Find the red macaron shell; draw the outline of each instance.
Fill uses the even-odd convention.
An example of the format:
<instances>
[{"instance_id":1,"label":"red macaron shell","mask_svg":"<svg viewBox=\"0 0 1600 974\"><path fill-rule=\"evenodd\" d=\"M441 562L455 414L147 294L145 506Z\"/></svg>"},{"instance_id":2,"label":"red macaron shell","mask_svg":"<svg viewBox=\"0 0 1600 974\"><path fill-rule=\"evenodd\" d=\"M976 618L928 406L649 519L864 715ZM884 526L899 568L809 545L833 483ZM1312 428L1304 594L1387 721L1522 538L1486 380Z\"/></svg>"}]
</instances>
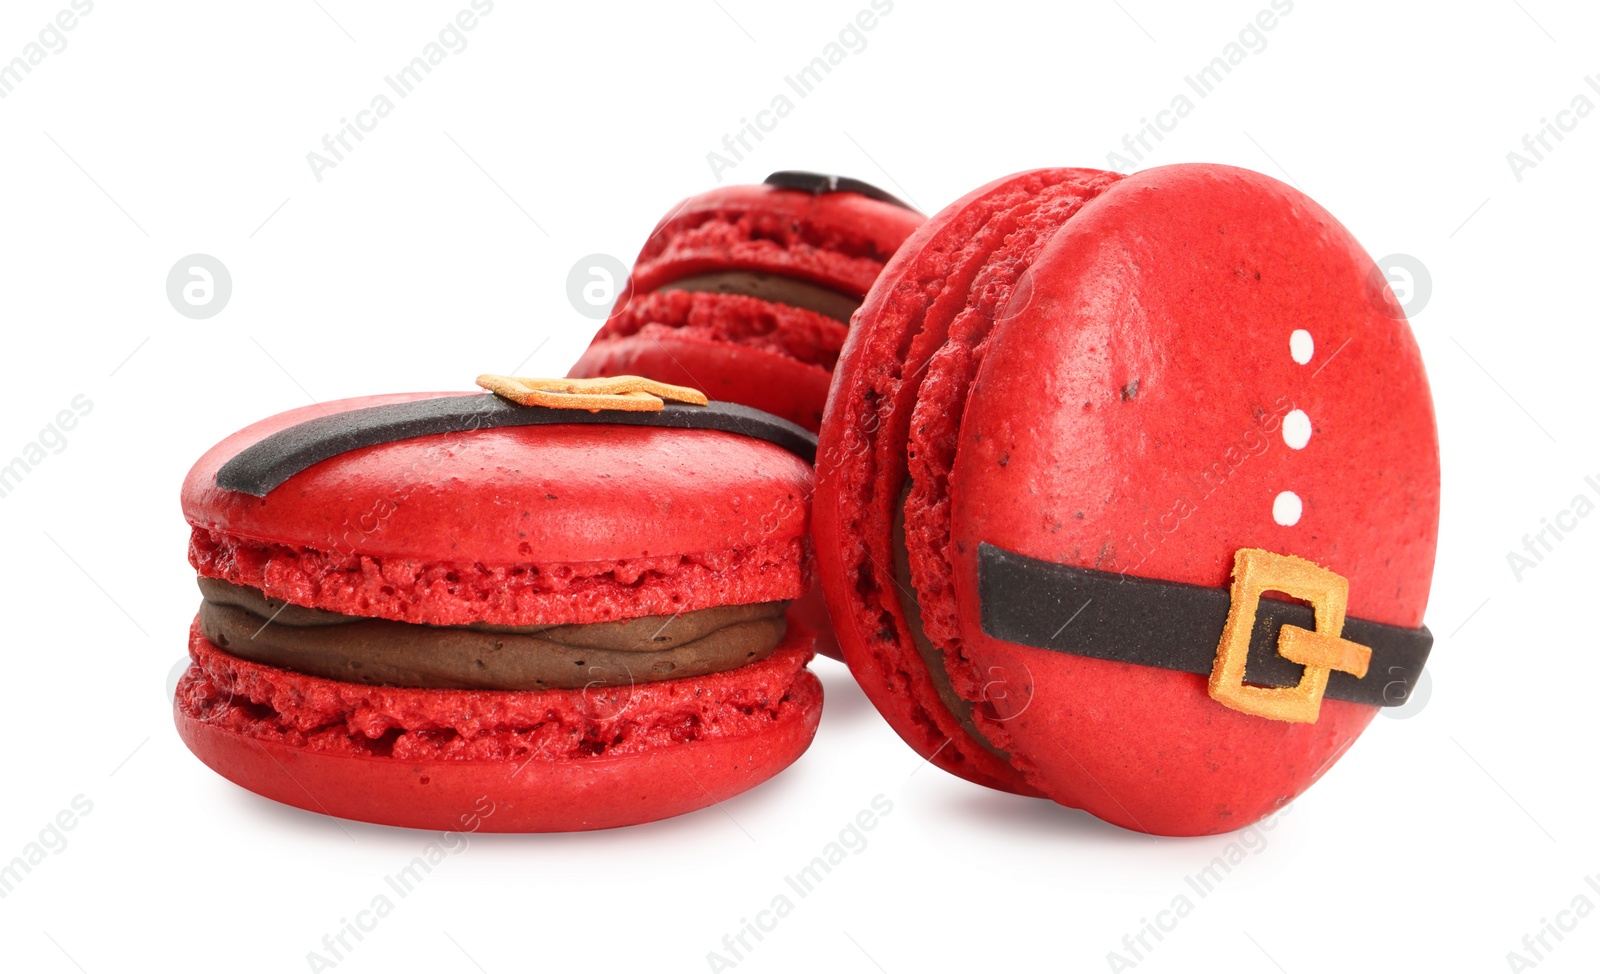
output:
<instances>
[{"instance_id":1,"label":"red macaron shell","mask_svg":"<svg viewBox=\"0 0 1600 974\"><path fill-rule=\"evenodd\" d=\"M422 394L368 397L296 409L248 427L214 447L192 469L183 488L183 512L194 528L190 556L200 574L263 589L268 596L336 612L440 625L486 622L508 625L590 622L799 597L810 583L805 563L811 471L803 460L772 444L724 432L578 424L490 429L426 436L355 450L309 467L263 498L220 489L214 479L221 464L272 432L331 412L430 397Z\"/></svg>"},{"instance_id":2,"label":"red macaron shell","mask_svg":"<svg viewBox=\"0 0 1600 974\"><path fill-rule=\"evenodd\" d=\"M478 811L484 831L522 832L602 829L653 821L708 806L758 785L789 765L808 747L819 722L822 698L820 682L804 667L810 656L810 632L793 623L783 645L765 660L720 674L622 687L529 692L453 691L364 686L322 679L241 660L223 653L191 631L192 668L179 683L174 712L181 738L209 767L246 789L287 804L344 818L412 828L450 830Z\"/></svg>"},{"instance_id":3,"label":"red macaron shell","mask_svg":"<svg viewBox=\"0 0 1600 974\"><path fill-rule=\"evenodd\" d=\"M720 401L736 402L766 411L812 431L818 427L832 376L828 368L811 364L772 349L732 343L653 324L634 334L597 341L588 348L571 371L574 376L642 375L661 381L693 387Z\"/></svg>"},{"instance_id":4,"label":"red macaron shell","mask_svg":"<svg viewBox=\"0 0 1600 974\"><path fill-rule=\"evenodd\" d=\"M723 187L685 200L656 226L636 261L630 284L631 295L640 296L681 278L712 272L750 270L797 278L855 296L864 295L901 242L924 221L920 212L851 192L813 193L761 184Z\"/></svg>"},{"instance_id":5,"label":"red macaron shell","mask_svg":"<svg viewBox=\"0 0 1600 974\"><path fill-rule=\"evenodd\" d=\"M1350 615L1398 626L1419 626L1431 578L1438 516L1438 455L1431 401L1417 348L1393 298L1370 286L1371 260L1331 215L1296 191L1261 175L1219 166L1177 166L1126 177L1086 170L1040 170L998 180L946 208L907 242L863 304L841 357L820 437L815 518L819 566L846 660L869 697L908 743L939 766L985 785L1053 798L1134 830L1202 835L1246 826L1301 793L1350 746L1377 708L1324 699L1316 724L1291 724L1238 713L1210 699L1203 676L1056 653L994 641L980 631L976 553L985 542L1048 561L1227 589L1235 551L1254 546L1305 557L1350 579ZM924 630L943 664L931 675L905 620L894 563L896 510L905 508L905 555ZM942 674L973 728L962 726L937 688Z\"/></svg>"},{"instance_id":6,"label":"red macaron shell","mask_svg":"<svg viewBox=\"0 0 1600 974\"><path fill-rule=\"evenodd\" d=\"M749 295L659 289L698 275L747 272L794 280L836 292L845 301L862 298L901 243L924 219L917 211L849 191L817 193L764 185L722 187L684 201L657 225L639 254L622 300L569 374L580 377L637 374L699 388L710 396L769 411L813 431L818 429L833 367L848 324L815 311Z\"/></svg>"},{"instance_id":7,"label":"red macaron shell","mask_svg":"<svg viewBox=\"0 0 1600 974\"><path fill-rule=\"evenodd\" d=\"M1399 310L1368 285L1373 262L1336 219L1301 193L1265 176L1228 167L1195 165L1153 169L1118 182L1072 218L1030 267L1028 286L996 324L966 403L950 482L952 590L942 596L960 624L945 659L965 669L965 692L998 670L1015 687L1016 713L976 713L980 728L1040 792L1125 827L1163 834L1206 834L1244 827L1298 796L1344 752L1376 713L1375 708L1324 699L1317 723L1291 724L1238 713L1210 699L1204 676L1077 657L997 642L979 629L976 552L982 541L1048 561L1226 589L1236 550L1256 547L1306 558L1349 579L1349 615L1399 626L1420 626L1431 579L1438 523L1439 459L1431 399L1418 349Z\"/></svg>"},{"instance_id":8,"label":"red macaron shell","mask_svg":"<svg viewBox=\"0 0 1600 974\"><path fill-rule=\"evenodd\" d=\"M745 295L671 290L636 296L614 315L597 335L597 339L621 339L641 334L648 338L659 338L674 334L714 342L722 342L770 351L831 372L848 329L846 323L816 312Z\"/></svg>"},{"instance_id":9,"label":"red macaron shell","mask_svg":"<svg viewBox=\"0 0 1600 974\"><path fill-rule=\"evenodd\" d=\"M942 211L911 237L887 268L859 311L839 365L821 432L815 516L820 573L845 659L870 699L911 747L942 768L984 785L1031 794L1038 794L1005 760L974 739L945 707L915 647L894 578L893 511L907 478L906 449L918 385L928 359L944 342L950 323L974 300L986 300L972 288L994 254L1031 218L1050 219L1051 213L1040 214L1041 197L1057 222L1118 177L1089 170L1053 170L1019 174L980 188Z\"/></svg>"}]
</instances>

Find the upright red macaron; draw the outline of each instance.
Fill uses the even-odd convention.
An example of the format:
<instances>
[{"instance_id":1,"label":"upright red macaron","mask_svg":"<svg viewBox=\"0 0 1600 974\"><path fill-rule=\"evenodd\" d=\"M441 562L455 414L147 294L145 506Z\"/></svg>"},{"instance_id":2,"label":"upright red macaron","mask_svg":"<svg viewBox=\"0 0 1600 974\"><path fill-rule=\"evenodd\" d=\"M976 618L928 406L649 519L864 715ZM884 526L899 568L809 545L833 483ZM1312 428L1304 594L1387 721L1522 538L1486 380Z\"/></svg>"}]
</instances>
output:
<instances>
[{"instance_id":1,"label":"upright red macaron","mask_svg":"<svg viewBox=\"0 0 1600 974\"><path fill-rule=\"evenodd\" d=\"M192 530L190 553L205 599L190 636L192 665L179 684L174 713L182 738L207 765L240 785L278 801L339 817L428 829L459 829L470 816L491 832L604 829L677 815L741 793L789 765L810 743L820 714L821 686L805 667L812 653L812 632L785 620L785 607L812 583L807 501L811 478L805 431L750 410L670 404L661 414L586 412L521 406L488 394L408 394L368 397L296 409L247 427L206 452L184 482L181 505Z\"/></svg>"},{"instance_id":2,"label":"upright red macaron","mask_svg":"<svg viewBox=\"0 0 1600 974\"><path fill-rule=\"evenodd\" d=\"M1179 835L1228 831L1252 823L1300 794L1343 754L1383 704L1403 702L1432 641L1421 626L1435 557L1440 468L1431 399L1417 346L1392 295L1372 286L1372 261L1335 218L1298 191L1261 175L1224 166L1184 164L1123 177L1093 170L1038 170L998 180L951 205L916 232L886 269L854 320L821 431L815 520L822 580L845 659L871 699L911 745L941 767L985 785L1053 799L1134 830ZM1283 592L1312 609L1262 593Z\"/></svg>"},{"instance_id":3,"label":"upright red macaron","mask_svg":"<svg viewBox=\"0 0 1600 974\"><path fill-rule=\"evenodd\" d=\"M655 227L638 256L622 299L570 374L576 376L642 375L703 389L714 398L754 406L814 431L819 425L833 369L852 314L900 243L923 222L923 215L883 191L860 181L811 173L780 172L762 184L723 187L682 201Z\"/></svg>"}]
</instances>

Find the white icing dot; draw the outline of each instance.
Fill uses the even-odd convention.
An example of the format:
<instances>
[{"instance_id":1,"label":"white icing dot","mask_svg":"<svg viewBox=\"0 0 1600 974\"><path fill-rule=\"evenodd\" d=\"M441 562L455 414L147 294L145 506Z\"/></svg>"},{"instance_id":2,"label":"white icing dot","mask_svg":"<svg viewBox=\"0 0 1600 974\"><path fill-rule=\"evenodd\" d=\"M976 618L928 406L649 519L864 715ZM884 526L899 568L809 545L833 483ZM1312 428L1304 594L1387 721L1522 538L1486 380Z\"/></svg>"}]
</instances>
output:
<instances>
[{"instance_id":1,"label":"white icing dot","mask_svg":"<svg viewBox=\"0 0 1600 974\"><path fill-rule=\"evenodd\" d=\"M1312 434L1312 425L1308 416L1302 409L1294 409L1284 417L1282 424L1282 434L1284 442L1291 448L1297 450L1303 449L1307 444Z\"/></svg>"},{"instance_id":2,"label":"white icing dot","mask_svg":"<svg viewBox=\"0 0 1600 974\"><path fill-rule=\"evenodd\" d=\"M1298 495L1292 491L1283 491L1276 496L1273 505L1273 518L1279 525L1290 526L1297 524L1301 517L1303 508L1302 502Z\"/></svg>"},{"instance_id":3,"label":"white icing dot","mask_svg":"<svg viewBox=\"0 0 1600 974\"><path fill-rule=\"evenodd\" d=\"M1295 362L1303 365L1308 363L1313 357L1315 344L1312 335L1306 329L1297 329L1290 335L1290 347L1291 355Z\"/></svg>"}]
</instances>

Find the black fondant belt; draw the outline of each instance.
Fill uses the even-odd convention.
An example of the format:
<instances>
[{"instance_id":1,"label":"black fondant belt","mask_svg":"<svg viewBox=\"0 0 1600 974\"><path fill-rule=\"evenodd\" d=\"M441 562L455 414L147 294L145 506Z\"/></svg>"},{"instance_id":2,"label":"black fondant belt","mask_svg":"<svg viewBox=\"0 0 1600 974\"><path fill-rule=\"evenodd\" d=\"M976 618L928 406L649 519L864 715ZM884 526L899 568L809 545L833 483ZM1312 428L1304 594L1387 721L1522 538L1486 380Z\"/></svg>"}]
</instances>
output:
<instances>
[{"instance_id":1,"label":"black fondant belt","mask_svg":"<svg viewBox=\"0 0 1600 974\"><path fill-rule=\"evenodd\" d=\"M1231 590L1136 577L1042 561L983 542L978 555L982 631L991 638L1050 651L1206 675L1212 697L1234 709L1273 719L1301 722L1316 721L1322 696L1376 706L1404 704L1421 674L1432 645L1429 629L1399 627L1345 616L1348 585L1343 577L1299 558L1249 548L1237 552ZM1312 604L1260 598L1266 591L1280 592Z\"/></svg>"},{"instance_id":2,"label":"black fondant belt","mask_svg":"<svg viewBox=\"0 0 1600 974\"><path fill-rule=\"evenodd\" d=\"M220 467L215 478L218 487L263 497L297 473L317 463L355 449L429 435L516 426L590 424L714 430L763 439L796 454L809 463L815 462L816 440L808 431L779 417L747 406L721 401L702 406L670 402L657 411L641 412L533 408L521 406L493 394L437 397L355 409L315 418L273 433L240 452Z\"/></svg>"},{"instance_id":3,"label":"black fondant belt","mask_svg":"<svg viewBox=\"0 0 1600 974\"><path fill-rule=\"evenodd\" d=\"M873 185L853 178L807 171L784 170L772 173L763 181L767 184L785 189L798 190L817 195L823 195L836 192L851 192L916 212L914 207L904 201Z\"/></svg>"}]
</instances>

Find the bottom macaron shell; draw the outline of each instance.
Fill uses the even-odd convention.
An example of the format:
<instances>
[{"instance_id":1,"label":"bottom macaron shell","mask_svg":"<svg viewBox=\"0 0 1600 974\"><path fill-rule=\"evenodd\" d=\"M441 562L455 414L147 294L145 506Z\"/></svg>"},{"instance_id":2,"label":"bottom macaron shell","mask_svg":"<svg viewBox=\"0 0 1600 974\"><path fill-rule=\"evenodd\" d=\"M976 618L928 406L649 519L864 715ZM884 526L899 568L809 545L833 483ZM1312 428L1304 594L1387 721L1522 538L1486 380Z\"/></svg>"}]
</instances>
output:
<instances>
[{"instance_id":1,"label":"bottom macaron shell","mask_svg":"<svg viewBox=\"0 0 1600 974\"><path fill-rule=\"evenodd\" d=\"M706 393L712 399L740 403L772 413L814 432L819 426L831 379L830 371L768 350L669 334L661 336L633 335L590 346L568 374L573 377L595 377L639 374L660 381L690 386Z\"/></svg>"},{"instance_id":2,"label":"bottom macaron shell","mask_svg":"<svg viewBox=\"0 0 1600 974\"><path fill-rule=\"evenodd\" d=\"M190 651L197 660L180 683L173 714L181 740L213 771L260 796L309 811L375 824L443 831L470 827L489 832L555 832L605 829L666 819L718 803L759 785L793 763L810 745L819 724L823 690L817 678L804 668L795 673L770 719L743 733L644 746L623 754L504 757L485 759L410 759L258 738L196 703L195 685L207 680L197 661L219 651L202 639ZM273 701L314 698L337 683L242 662L240 666L282 680ZM427 711L446 697L438 691L376 688L400 710ZM498 696L520 698L519 705L566 690ZM799 639L791 638L778 652L793 655ZM264 710L263 705L241 700L239 709ZM791 626L791 632L809 639L802 626ZM235 709L231 695L221 710Z\"/></svg>"},{"instance_id":3,"label":"bottom macaron shell","mask_svg":"<svg viewBox=\"0 0 1600 974\"><path fill-rule=\"evenodd\" d=\"M176 718L180 737L202 762L227 779L263 797L306 810L358 821L426 830L458 830L475 817L480 818L479 832L555 832L595 830L647 823L691 812L730 798L763 783L794 762L808 748L820 720L821 685L815 676L804 672L795 684L793 706L764 734L754 739L693 742L646 754L565 762L536 760L523 767L496 761L453 761L402 763L387 759L310 752L287 745L259 742L178 712Z\"/></svg>"}]
</instances>

